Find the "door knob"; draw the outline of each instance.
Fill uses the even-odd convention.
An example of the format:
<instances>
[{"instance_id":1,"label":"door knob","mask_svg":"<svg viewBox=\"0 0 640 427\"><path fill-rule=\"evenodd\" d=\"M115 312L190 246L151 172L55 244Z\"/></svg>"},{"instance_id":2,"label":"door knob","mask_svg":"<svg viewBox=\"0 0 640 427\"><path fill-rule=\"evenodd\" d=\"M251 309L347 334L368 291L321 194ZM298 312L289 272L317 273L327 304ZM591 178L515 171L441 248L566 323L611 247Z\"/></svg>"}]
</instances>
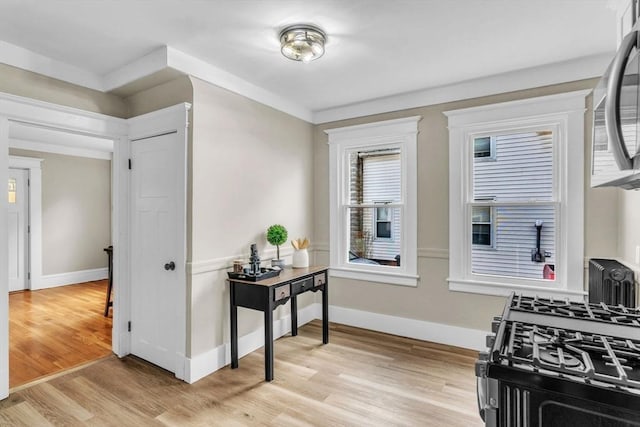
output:
<instances>
[{"instance_id":1,"label":"door knob","mask_svg":"<svg viewBox=\"0 0 640 427\"><path fill-rule=\"evenodd\" d=\"M164 269L168 271L171 270L175 270L175 264L172 260L171 262L167 263L164 265Z\"/></svg>"}]
</instances>

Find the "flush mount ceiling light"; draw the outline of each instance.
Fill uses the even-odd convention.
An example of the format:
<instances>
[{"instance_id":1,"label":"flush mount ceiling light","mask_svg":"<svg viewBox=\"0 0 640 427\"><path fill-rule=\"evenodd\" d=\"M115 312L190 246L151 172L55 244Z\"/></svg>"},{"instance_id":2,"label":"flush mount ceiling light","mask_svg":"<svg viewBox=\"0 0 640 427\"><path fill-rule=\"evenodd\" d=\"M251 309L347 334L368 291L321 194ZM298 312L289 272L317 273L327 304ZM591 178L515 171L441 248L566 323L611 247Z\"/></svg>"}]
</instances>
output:
<instances>
[{"instance_id":1,"label":"flush mount ceiling light","mask_svg":"<svg viewBox=\"0 0 640 427\"><path fill-rule=\"evenodd\" d=\"M324 54L324 46L326 39L326 35L320 28L310 25L295 25L284 28L280 33L281 51L284 56L292 60L305 62L309 62L318 58Z\"/></svg>"}]
</instances>

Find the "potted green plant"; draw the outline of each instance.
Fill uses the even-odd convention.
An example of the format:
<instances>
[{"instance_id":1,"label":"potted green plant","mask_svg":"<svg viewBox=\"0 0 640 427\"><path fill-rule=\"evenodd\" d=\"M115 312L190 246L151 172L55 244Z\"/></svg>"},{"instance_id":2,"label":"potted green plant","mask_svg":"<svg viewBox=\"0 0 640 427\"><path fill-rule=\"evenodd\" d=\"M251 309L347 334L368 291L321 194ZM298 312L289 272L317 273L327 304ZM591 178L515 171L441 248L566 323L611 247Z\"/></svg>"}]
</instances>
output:
<instances>
[{"instance_id":1,"label":"potted green plant","mask_svg":"<svg viewBox=\"0 0 640 427\"><path fill-rule=\"evenodd\" d=\"M284 226L278 224L274 224L267 229L267 233L266 237L268 242L272 245L276 246L277 253L277 258L272 260L272 266L277 266L284 269L284 261L280 257L279 246L283 244L287 241L288 236L288 232Z\"/></svg>"}]
</instances>

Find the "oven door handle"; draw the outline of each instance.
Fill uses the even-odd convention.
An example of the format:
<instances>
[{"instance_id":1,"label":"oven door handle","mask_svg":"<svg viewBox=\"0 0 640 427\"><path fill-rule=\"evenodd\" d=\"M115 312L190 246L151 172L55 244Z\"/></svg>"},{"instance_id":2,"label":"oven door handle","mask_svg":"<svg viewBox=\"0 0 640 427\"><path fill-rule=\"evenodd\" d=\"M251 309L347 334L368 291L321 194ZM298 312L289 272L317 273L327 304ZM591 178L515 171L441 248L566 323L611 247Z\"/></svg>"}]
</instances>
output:
<instances>
[{"instance_id":1,"label":"oven door handle","mask_svg":"<svg viewBox=\"0 0 640 427\"><path fill-rule=\"evenodd\" d=\"M607 135L613 155L620 170L626 170L633 169L633 162L629 156L623 137L620 119L620 105L619 105L625 70L631 50L637 45L638 31L632 31L624 38L618 51L611 65L610 76L607 87L607 92L605 102L605 126Z\"/></svg>"}]
</instances>

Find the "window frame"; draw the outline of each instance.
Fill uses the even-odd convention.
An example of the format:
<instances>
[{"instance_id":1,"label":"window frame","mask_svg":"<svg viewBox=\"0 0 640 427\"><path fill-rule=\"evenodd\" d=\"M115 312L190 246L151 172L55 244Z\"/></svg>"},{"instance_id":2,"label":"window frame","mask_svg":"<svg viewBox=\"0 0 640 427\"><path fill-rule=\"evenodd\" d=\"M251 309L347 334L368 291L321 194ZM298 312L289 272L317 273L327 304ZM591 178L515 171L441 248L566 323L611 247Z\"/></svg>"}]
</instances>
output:
<instances>
[{"instance_id":1,"label":"window frame","mask_svg":"<svg viewBox=\"0 0 640 427\"><path fill-rule=\"evenodd\" d=\"M421 116L414 116L404 118L324 130L328 137L329 150L330 236L330 276L381 283L416 287L418 278L417 271L417 142L418 126ZM353 207L349 202L349 154L355 151L398 147L400 151L401 177L401 203L384 204L386 208L399 210L401 229L399 238L401 243L400 256L403 261L400 266L394 266L359 264L349 262L348 208ZM379 207L372 203L371 207ZM365 208L370 205L360 205Z\"/></svg>"},{"instance_id":2,"label":"window frame","mask_svg":"<svg viewBox=\"0 0 640 427\"><path fill-rule=\"evenodd\" d=\"M448 117L449 137L449 231L450 251L448 284L450 290L490 295L506 296L515 291L522 294L582 299L586 294L584 287L584 149L585 145L584 128L585 99L589 91L572 92L443 112ZM505 133L542 127L550 128L554 132L553 163L554 194L551 203L556 205L556 280L552 282L541 279L529 279L484 275L471 272L471 225L472 187L474 152L472 138L484 135ZM491 205L490 201L481 203Z\"/></svg>"}]
</instances>

